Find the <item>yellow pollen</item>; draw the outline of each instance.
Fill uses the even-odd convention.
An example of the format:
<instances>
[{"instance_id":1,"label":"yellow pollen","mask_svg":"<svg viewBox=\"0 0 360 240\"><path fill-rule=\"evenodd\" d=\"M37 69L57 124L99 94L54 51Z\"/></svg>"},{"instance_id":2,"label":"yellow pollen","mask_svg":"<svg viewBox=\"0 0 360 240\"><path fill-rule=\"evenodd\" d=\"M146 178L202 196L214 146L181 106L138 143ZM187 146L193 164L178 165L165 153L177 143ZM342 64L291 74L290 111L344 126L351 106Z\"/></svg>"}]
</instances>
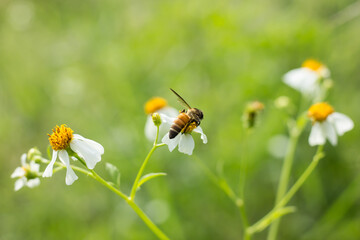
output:
<instances>
[{"instance_id":1,"label":"yellow pollen","mask_svg":"<svg viewBox=\"0 0 360 240\"><path fill-rule=\"evenodd\" d=\"M327 117L334 112L334 110L330 104L323 102L320 103L318 103L311 106L308 111L308 117L309 117L314 121L322 122L322 121L326 120Z\"/></svg>"},{"instance_id":2,"label":"yellow pollen","mask_svg":"<svg viewBox=\"0 0 360 240\"><path fill-rule=\"evenodd\" d=\"M73 130L65 125L66 124L64 124L59 127L58 124L52 131L54 132L50 135L51 134L48 134L51 147L56 151L61 150L68 148L70 143L73 138Z\"/></svg>"},{"instance_id":3,"label":"yellow pollen","mask_svg":"<svg viewBox=\"0 0 360 240\"><path fill-rule=\"evenodd\" d=\"M160 97L153 97L148 101L146 102L145 107L145 113L147 114L151 114L167 106L167 101L164 99Z\"/></svg>"},{"instance_id":4,"label":"yellow pollen","mask_svg":"<svg viewBox=\"0 0 360 240\"><path fill-rule=\"evenodd\" d=\"M319 71L323 66L324 65L320 62L313 59L307 59L307 60L303 62L302 67L304 67L310 69L314 71Z\"/></svg>"},{"instance_id":5,"label":"yellow pollen","mask_svg":"<svg viewBox=\"0 0 360 240\"><path fill-rule=\"evenodd\" d=\"M184 133L191 133L197 126L195 122L193 122L185 129L183 130L185 130Z\"/></svg>"}]
</instances>

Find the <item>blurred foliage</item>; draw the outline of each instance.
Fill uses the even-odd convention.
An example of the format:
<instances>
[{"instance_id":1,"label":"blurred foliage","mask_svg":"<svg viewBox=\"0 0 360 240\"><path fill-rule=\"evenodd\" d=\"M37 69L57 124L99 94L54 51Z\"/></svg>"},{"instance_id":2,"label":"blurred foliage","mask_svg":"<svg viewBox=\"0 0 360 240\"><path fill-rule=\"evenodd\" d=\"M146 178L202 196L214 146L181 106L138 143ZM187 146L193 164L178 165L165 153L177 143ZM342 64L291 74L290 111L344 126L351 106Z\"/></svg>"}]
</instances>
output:
<instances>
[{"instance_id":1,"label":"blurred foliage","mask_svg":"<svg viewBox=\"0 0 360 240\"><path fill-rule=\"evenodd\" d=\"M0 165L0 239L151 239L155 237L123 201L83 174L72 186L65 186L64 172L57 173L50 179L42 179L40 187L14 192L10 174L19 165L21 154L35 145L46 154L47 135L55 125L65 123L81 135L100 142L105 148L103 159L96 169L105 175L105 160L121 169L121 188L128 193L140 165L151 145L144 137L145 116L142 105L152 96L165 97L173 107L181 108L168 87L176 89L190 104L203 110L205 117L201 125L210 142L204 146L197 137L194 154L215 171L220 162L231 185L238 190L240 160L244 157L249 161L245 197L250 222L254 223L272 208L282 160L269 154L269 139L280 134L287 136L286 120L288 115L274 107L273 100L282 95L290 95L296 107L299 103L300 95L282 83L281 78L286 71L299 66L305 58L313 57L327 64L331 71L335 84L328 100L337 110L350 116L355 121L355 129L341 137L338 147L326 146L326 157L290 204L298 207L298 211L285 217L281 223L279 239L360 239L360 207L359 172L359 132L356 127L360 119L358 108L360 80L360 18L346 19L349 11L360 12L359 4L346 8L355 1L274 0L270 1L164 1L158 0L118 1L2 0L0 4ZM239 239L242 231L240 217L232 203L206 176L193 158L175 151L171 153L164 147L155 152L145 172L166 172L168 175L143 186L136 200L172 239ZM265 109L256 128L247 139L243 133L241 118L246 104L254 99L265 103ZM305 169L315 150L307 144L310 123L300 140L292 174L292 182ZM265 239L265 232L255 235L253 239ZM342 195L341 204L330 208Z\"/></svg>"}]
</instances>

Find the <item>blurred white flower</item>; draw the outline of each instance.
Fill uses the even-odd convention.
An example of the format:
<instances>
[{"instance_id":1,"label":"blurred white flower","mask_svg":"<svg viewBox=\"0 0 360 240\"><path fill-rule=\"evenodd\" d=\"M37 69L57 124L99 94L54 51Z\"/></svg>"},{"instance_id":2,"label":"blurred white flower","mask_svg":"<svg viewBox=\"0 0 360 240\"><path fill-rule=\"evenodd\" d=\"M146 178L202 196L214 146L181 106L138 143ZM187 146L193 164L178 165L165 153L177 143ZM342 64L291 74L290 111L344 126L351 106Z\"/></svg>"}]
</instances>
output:
<instances>
[{"instance_id":1,"label":"blurred white flower","mask_svg":"<svg viewBox=\"0 0 360 240\"><path fill-rule=\"evenodd\" d=\"M156 112L160 114L164 114L171 117L176 117L179 113L176 109L168 106L166 100L162 98L158 97L154 97L147 101L145 105L145 112L147 115L147 120L145 126L145 135L150 141L154 141L156 137L156 133L157 129L154 123L152 118L152 114ZM164 124L161 124L159 128L159 135L161 135L165 134L167 130L168 130Z\"/></svg>"},{"instance_id":2,"label":"blurred white flower","mask_svg":"<svg viewBox=\"0 0 360 240\"><path fill-rule=\"evenodd\" d=\"M294 69L286 73L283 78L284 83L297 90L303 93L301 94L314 96L320 92L320 85L319 80L331 77L330 76L330 71L326 66L321 63L317 61L312 59L308 59L303 63L301 68Z\"/></svg>"},{"instance_id":3,"label":"blurred white flower","mask_svg":"<svg viewBox=\"0 0 360 240\"><path fill-rule=\"evenodd\" d=\"M337 136L342 136L344 133L353 129L354 125L353 121L347 116L343 114L335 112L333 108L328 104L323 102L312 105L308 111L308 116L312 119L313 123L309 138L309 144L312 146L325 144L327 138L331 144L335 146L337 143Z\"/></svg>"},{"instance_id":4,"label":"blurred white flower","mask_svg":"<svg viewBox=\"0 0 360 240\"><path fill-rule=\"evenodd\" d=\"M40 183L40 179L38 178L39 174L40 165L31 160L29 164L26 161L27 156L24 152L21 157L21 167L17 167L13 173L12 172L11 178L18 178L15 183L15 187L14 190L17 191L23 187L24 186L28 186L26 187L32 188L39 185Z\"/></svg>"},{"instance_id":5,"label":"blurred white flower","mask_svg":"<svg viewBox=\"0 0 360 240\"><path fill-rule=\"evenodd\" d=\"M167 134L162 138L162 142L168 145L169 151L172 152L178 145L178 149L180 153L181 152L185 154L192 155L193 150L195 146L195 144L193 138L191 134L193 132L200 133L204 144L208 143L207 142L207 137L203 132L202 128L200 126L192 125L193 126L189 127L187 132L185 133L179 133L175 138L171 139L169 137L169 132L165 133ZM177 118L170 117L163 114L160 114L164 126L167 126L167 130L169 131L172 124L176 119Z\"/></svg>"},{"instance_id":6,"label":"blurred white flower","mask_svg":"<svg viewBox=\"0 0 360 240\"><path fill-rule=\"evenodd\" d=\"M71 185L78 177L70 166L70 160L68 152L69 148L76 153L84 160L86 164L89 169L93 169L97 162L101 161L101 156L104 152L104 149L102 145L92 140L83 137L77 134L73 134L73 130L65 125L56 126L52 133L49 137L50 144L54 151L52 157L51 161L43 173L43 177L51 177L53 173L53 167L58 155L61 162L65 165L67 169L66 174L66 184Z\"/></svg>"}]
</instances>

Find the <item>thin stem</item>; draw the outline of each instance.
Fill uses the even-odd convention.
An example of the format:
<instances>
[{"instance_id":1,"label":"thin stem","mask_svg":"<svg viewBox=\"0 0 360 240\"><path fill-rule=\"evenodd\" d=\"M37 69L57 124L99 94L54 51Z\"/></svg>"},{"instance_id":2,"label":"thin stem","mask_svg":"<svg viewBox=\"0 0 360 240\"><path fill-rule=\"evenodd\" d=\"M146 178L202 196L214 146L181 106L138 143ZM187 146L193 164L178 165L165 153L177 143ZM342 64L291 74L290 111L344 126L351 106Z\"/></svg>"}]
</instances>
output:
<instances>
[{"instance_id":1,"label":"thin stem","mask_svg":"<svg viewBox=\"0 0 360 240\"><path fill-rule=\"evenodd\" d=\"M159 126L155 126L157 127L156 136L153 146L148 154L145 159L140 169L139 170L132 187L130 197L129 199L132 200L135 198L136 193L138 186L139 181L147 164L149 160L156 148L166 145L164 143L162 144L157 144L159 133Z\"/></svg>"},{"instance_id":2,"label":"thin stem","mask_svg":"<svg viewBox=\"0 0 360 240\"><path fill-rule=\"evenodd\" d=\"M305 125L304 116L300 115L296 125L291 128L290 133L290 140L285 158L283 164L280 178L276 198L275 204L276 206L283 197L287 190L294 157L297 144L302 131ZM271 226L268 235L267 240L275 240L276 238L280 222L280 217L274 221Z\"/></svg>"},{"instance_id":3,"label":"thin stem","mask_svg":"<svg viewBox=\"0 0 360 240\"><path fill-rule=\"evenodd\" d=\"M204 171L211 181L223 191L235 205L239 210L242 220L244 232L244 239L249 240L251 239L251 235L245 230L248 228L248 223L246 213L244 208L244 204L243 199L239 198L235 193L228 183L225 178L222 177L220 178L211 171L200 159L195 156L194 157L194 158Z\"/></svg>"},{"instance_id":4,"label":"thin stem","mask_svg":"<svg viewBox=\"0 0 360 240\"><path fill-rule=\"evenodd\" d=\"M320 145L317 150L316 154L314 156L312 161L299 178L295 183L290 189L272 210L261 219L257 222L254 224L248 229L250 233L252 233L256 232L259 227L259 226L263 225L264 222L269 221L274 213L278 210L284 207L292 198L304 183L316 167L320 159L321 160L324 156L323 149L323 145Z\"/></svg>"}]
</instances>

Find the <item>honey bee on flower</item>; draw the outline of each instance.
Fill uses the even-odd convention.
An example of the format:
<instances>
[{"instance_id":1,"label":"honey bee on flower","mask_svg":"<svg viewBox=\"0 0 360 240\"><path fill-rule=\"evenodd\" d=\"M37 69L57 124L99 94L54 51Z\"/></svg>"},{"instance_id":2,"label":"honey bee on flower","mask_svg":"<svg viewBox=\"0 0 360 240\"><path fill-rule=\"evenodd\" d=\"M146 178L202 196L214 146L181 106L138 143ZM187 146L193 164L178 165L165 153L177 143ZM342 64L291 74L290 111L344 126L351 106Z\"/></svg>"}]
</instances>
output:
<instances>
[{"instance_id":1,"label":"honey bee on flower","mask_svg":"<svg viewBox=\"0 0 360 240\"><path fill-rule=\"evenodd\" d=\"M191 135L192 132L200 133L204 144L208 143L207 142L207 136L203 132L202 128L199 126L202 119L203 119L203 115L202 111L196 108L191 108L189 104L178 94L174 90L170 89L178 98L181 103L189 109L187 111L183 110L177 117L171 117L161 114L161 118L164 123L171 127L170 128L169 132L163 137L162 142L168 145L169 150L172 151L178 146L178 151L186 154L191 155L195 146L194 140Z\"/></svg>"},{"instance_id":2,"label":"honey bee on flower","mask_svg":"<svg viewBox=\"0 0 360 240\"><path fill-rule=\"evenodd\" d=\"M309 138L309 144L312 146L325 144L327 138L332 145L337 145L337 136L341 136L345 133L353 129L354 125L353 121L347 116L341 113L335 112L332 106L325 102L321 102L313 105L309 108L308 112L308 116L312 121L312 127L311 132Z\"/></svg>"}]
</instances>

